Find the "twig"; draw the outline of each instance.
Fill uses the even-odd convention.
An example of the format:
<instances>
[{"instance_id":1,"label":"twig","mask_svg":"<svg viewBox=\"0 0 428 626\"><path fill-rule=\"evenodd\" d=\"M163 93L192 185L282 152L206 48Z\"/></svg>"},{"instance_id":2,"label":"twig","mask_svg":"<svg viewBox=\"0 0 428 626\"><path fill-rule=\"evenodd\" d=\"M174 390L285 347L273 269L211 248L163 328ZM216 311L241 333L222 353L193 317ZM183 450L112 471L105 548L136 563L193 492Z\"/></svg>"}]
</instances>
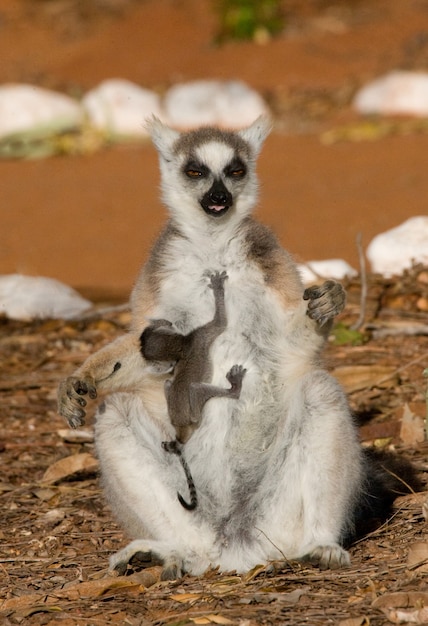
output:
<instances>
[{"instance_id":1,"label":"twig","mask_svg":"<svg viewBox=\"0 0 428 626\"><path fill-rule=\"evenodd\" d=\"M425 427L425 440L428 440L428 384L427 386L426 392L425 394L426 406ZM425 368L423 372L424 377L428 380L428 368Z\"/></svg>"},{"instance_id":2,"label":"twig","mask_svg":"<svg viewBox=\"0 0 428 626\"><path fill-rule=\"evenodd\" d=\"M414 336L418 336L428 335L428 325L417 322L412 322L408 323L403 321L399 321L395 322L388 322L383 324L367 324L366 329L372 331L373 338L377 339L381 339L387 336L396 336L401 335Z\"/></svg>"},{"instance_id":3,"label":"twig","mask_svg":"<svg viewBox=\"0 0 428 626\"><path fill-rule=\"evenodd\" d=\"M412 487L403 479L391 470L386 467L383 465L381 465L384 471L394 477L397 481L401 483L408 489L411 494L415 494L416 493ZM394 493L398 493L400 492L396 492Z\"/></svg>"},{"instance_id":4,"label":"twig","mask_svg":"<svg viewBox=\"0 0 428 626\"><path fill-rule=\"evenodd\" d=\"M280 553L288 567L293 571L295 569L291 563L287 558L284 553L268 536L263 530L257 527L255 527L255 529L264 535L264 536L271 545Z\"/></svg>"},{"instance_id":5,"label":"twig","mask_svg":"<svg viewBox=\"0 0 428 626\"><path fill-rule=\"evenodd\" d=\"M363 326L365 318L366 312L367 290L367 277L365 259L363 250L362 245L362 235L360 231L356 238L356 244L358 252L360 270L361 282L360 307L360 312L359 316L357 320L354 324L350 326L350 329L357 331Z\"/></svg>"},{"instance_id":6,"label":"twig","mask_svg":"<svg viewBox=\"0 0 428 626\"><path fill-rule=\"evenodd\" d=\"M428 352L424 352L422 355L416 358L402 366L396 369L395 371L381 379L376 381L375 386L378 386L384 382L394 377L401 372L411 366L419 362L428 357Z\"/></svg>"}]
</instances>

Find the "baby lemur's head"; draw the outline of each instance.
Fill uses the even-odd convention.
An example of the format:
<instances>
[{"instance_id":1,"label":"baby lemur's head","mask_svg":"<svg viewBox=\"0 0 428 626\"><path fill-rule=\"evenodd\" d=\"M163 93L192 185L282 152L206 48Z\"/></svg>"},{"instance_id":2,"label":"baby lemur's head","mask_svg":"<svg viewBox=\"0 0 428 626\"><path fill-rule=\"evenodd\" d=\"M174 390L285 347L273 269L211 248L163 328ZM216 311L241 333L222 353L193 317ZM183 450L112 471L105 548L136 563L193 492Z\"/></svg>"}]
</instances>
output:
<instances>
[{"instance_id":1,"label":"baby lemur's head","mask_svg":"<svg viewBox=\"0 0 428 626\"><path fill-rule=\"evenodd\" d=\"M230 221L239 221L253 210L257 197L257 180L255 172L255 162L263 142L270 130L270 120L262 115L249 127L236 132L207 127L180 133L161 123L159 119L153 118L147 122L147 128L159 153L162 179L163 199L170 210L172 218L181 226L189 225L206 227L208 223L216 222L219 226Z\"/></svg>"},{"instance_id":2,"label":"baby lemur's head","mask_svg":"<svg viewBox=\"0 0 428 626\"><path fill-rule=\"evenodd\" d=\"M172 329L172 327L151 325L146 327L140 337L140 345L141 351L145 359L149 361L176 361L181 358L186 344L186 337Z\"/></svg>"}]
</instances>

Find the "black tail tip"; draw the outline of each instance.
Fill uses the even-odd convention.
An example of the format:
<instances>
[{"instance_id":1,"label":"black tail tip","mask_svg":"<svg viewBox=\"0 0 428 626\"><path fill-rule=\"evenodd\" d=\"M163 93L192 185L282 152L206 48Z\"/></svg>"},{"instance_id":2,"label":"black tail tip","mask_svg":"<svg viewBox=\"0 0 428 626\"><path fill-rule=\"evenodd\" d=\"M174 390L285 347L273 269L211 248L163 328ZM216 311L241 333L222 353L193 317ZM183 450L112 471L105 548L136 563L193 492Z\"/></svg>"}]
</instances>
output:
<instances>
[{"instance_id":1,"label":"black tail tip","mask_svg":"<svg viewBox=\"0 0 428 626\"><path fill-rule=\"evenodd\" d=\"M194 510L197 506L197 500L196 496L192 498L191 502L189 503L185 500L184 499L179 492L177 492L177 496L180 503L185 509L190 511Z\"/></svg>"}]
</instances>

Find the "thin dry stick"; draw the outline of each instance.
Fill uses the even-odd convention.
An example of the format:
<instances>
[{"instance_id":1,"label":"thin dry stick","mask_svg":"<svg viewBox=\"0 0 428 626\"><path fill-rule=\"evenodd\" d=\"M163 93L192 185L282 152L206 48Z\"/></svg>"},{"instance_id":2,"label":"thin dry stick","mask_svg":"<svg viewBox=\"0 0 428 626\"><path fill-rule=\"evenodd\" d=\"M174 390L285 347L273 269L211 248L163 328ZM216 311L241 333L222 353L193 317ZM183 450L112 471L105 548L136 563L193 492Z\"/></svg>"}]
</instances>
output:
<instances>
[{"instance_id":1,"label":"thin dry stick","mask_svg":"<svg viewBox=\"0 0 428 626\"><path fill-rule=\"evenodd\" d=\"M283 552L268 536L263 530L257 527L256 526L256 530L257 530L264 535L264 536L273 547L278 550L279 554L280 553L288 567L293 571L295 569L291 563L287 558Z\"/></svg>"},{"instance_id":2,"label":"thin dry stick","mask_svg":"<svg viewBox=\"0 0 428 626\"><path fill-rule=\"evenodd\" d=\"M425 426L425 440L428 440L428 386L427 384L426 395L425 393L426 407ZM428 368L424 369L423 374L426 379L428 379Z\"/></svg>"},{"instance_id":3,"label":"thin dry stick","mask_svg":"<svg viewBox=\"0 0 428 626\"><path fill-rule=\"evenodd\" d=\"M359 260L361 283L360 308L360 312L359 316L357 320L354 324L350 326L350 329L357 331L363 326L365 318L366 312L367 288L367 277L365 260L364 253L362 246L362 235L360 231L356 238L356 244L358 252Z\"/></svg>"},{"instance_id":4,"label":"thin dry stick","mask_svg":"<svg viewBox=\"0 0 428 626\"><path fill-rule=\"evenodd\" d=\"M409 491L410 493L414 494L416 493L412 487L405 481L399 476L383 465L381 465L385 472L389 474L404 485Z\"/></svg>"},{"instance_id":5,"label":"thin dry stick","mask_svg":"<svg viewBox=\"0 0 428 626\"><path fill-rule=\"evenodd\" d=\"M402 366L398 368L393 372L387 376L384 377L376 382L376 386L378 386L391 378L395 377L398 374L409 367L419 362L428 357L428 352L424 352L422 355L416 358Z\"/></svg>"}]
</instances>

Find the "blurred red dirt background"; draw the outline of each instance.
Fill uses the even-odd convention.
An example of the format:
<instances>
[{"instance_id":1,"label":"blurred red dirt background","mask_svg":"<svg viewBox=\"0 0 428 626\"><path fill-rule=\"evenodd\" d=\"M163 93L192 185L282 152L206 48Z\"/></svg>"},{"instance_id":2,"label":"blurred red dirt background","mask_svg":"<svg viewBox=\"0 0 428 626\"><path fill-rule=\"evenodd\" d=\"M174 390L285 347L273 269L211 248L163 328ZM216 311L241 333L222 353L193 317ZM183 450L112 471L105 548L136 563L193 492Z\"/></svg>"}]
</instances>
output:
<instances>
[{"instance_id":1,"label":"blurred red dirt background","mask_svg":"<svg viewBox=\"0 0 428 626\"><path fill-rule=\"evenodd\" d=\"M356 235L361 231L364 247L378 233L395 226L411 216L427 213L428 181L426 162L428 134L394 134L372 141L346 141L327 146L320 141L320 132L358 119L349 104L354 90L369 80L392 69L426 70L428 66L428 2L422 0L338 0L334 3L323 0L285 1L286 27L282 35L262 45L251 42L231 42L215 47L216 15L210 0L97 0L90 5L78 0L2 0L0 7L0 83L27 82L71 93L83 93L109 77L125 78L161 92L177 82L204 78L243 79L271 102L277 124L262 153L259 164L261 193L258 217L273 228L298 261L342 257L357 268ZM37 161L0 161L0 274L16 272L56 277L95 299L126 298L139 268L167 215L159 200L157 155L149 143L135 147L115 147L84 156L58 157Z\"/></svg>"}]
</instances>

